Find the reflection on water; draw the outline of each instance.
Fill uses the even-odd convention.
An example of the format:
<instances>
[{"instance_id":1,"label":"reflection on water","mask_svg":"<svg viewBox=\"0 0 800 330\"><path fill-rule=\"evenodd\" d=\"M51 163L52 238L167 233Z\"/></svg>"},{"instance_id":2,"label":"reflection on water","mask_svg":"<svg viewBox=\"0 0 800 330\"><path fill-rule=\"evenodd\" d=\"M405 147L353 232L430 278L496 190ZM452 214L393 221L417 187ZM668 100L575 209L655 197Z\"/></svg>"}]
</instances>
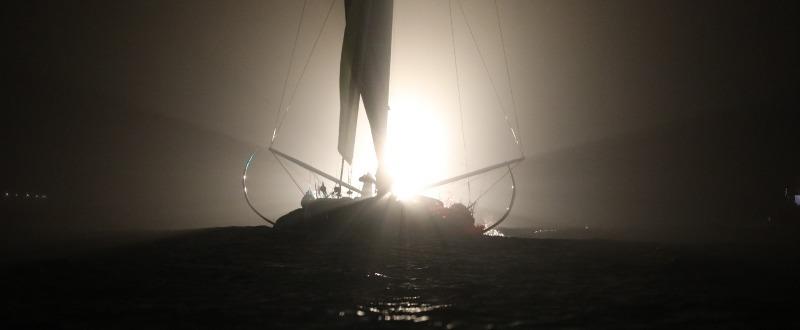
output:
<instances>
[{"instance_id":1,"label":"reflection on water","mask_svg":"<svg viewBox=\"0 0 800 330\"><path fill-rule=\"evenodd\" d=\"M404 296L400 297L392 297L387 301L380 301L372 302L366 305L360 305L356 306L356 310L343 310L338 313L338 317L345 318L354 316L362 320L391 321L416 322L414 323L426 322L432 319L428 312L439 310L445 310L453 305L447 304L435 304L424 302L420 296Z\"/></svg>"},{"instance_id":2,"label":"reflection on water","mask_svg":"<svg viewBox=\"0 0 800 330\"><path fill-rule=\"evenodd\" d=\"M154 326L189 328L331 329L412 328L462 329L597 328L793 328L785 320L793 315L792 304L796 297L797 254L796 241L780 246L787 256L776 256L773 247L746 258L691 248L647 243L617 242L605 240L529 239L487 237L469 241L357 242L301 242L252 228L225 228L197 232L92 256L19 265L3 273L8 279L0 282L0 298L9 308L0 310L0 328L150 328Z\"/></svg>"},{"instance_id":3,"label":"reflection on water","mask_svg":"<svg viewBox=\"0 0 800 330\"><path fill-rule=\"evenodd\" d=\"M411 296L409 297L397 297L393 298L389 301L378 301L366 306L358 306L358 312L366 311L368 313L379 321L401 321L424 322L430 320L430 316L425 313L440 309L444 309L451 306L448 304L433 304L422 302L419 296Z\"/></svg>"},{"instance_id":4,"label":"reflection on water","mask_svg":"<svg viewBox=\"0 0 800 330\"><path fill-rule=\"evenodd\" d=\"M430 278L426 279L423 272L429 268L410 263L400 263L387 265L388 270L397 275L389 275L383 272L368 272L365 277L368 282L366 286L375 289L365 293L361 298L365 303L356 305L354 310L342 310L337 314L342 318L356 318L363 321L393 322L397 321L418 323L431 321L432 317L431 313L435 311L445 312L452 304L441 302L439 298L427 299L413 293L432 289Z\"/></svg>"},{"instance_id":5,"label":"reflection on water","mask_svg":"<svg viewBox=\"0 0 800 330\"><path fill-rule=\"evenodd\" d=\"M365 275L368 277L371 277L376 276L374 277L388 278L386 279L390 278L390 277L384 274L379 273L375 272L375 273Z\"/></svg>"},{"instance_id":6,"label":"reflection on water","mask_svg":"<svg viewBox=\"0 0 800 330\"><path fill-rule=\"evenodd\" d=\"M491 236L500 237L504 237L505 235L501 232L495 229L492 229L484 233L485 236Z\"/></svg>"}]
</instances>

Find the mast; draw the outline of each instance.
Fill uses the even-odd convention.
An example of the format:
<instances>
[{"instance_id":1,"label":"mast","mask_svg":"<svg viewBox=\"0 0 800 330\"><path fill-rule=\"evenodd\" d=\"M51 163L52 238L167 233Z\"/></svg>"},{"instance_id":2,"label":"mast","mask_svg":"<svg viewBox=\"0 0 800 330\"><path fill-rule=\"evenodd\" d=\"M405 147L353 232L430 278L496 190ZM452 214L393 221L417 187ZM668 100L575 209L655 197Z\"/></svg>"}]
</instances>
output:
<instances>
[{"instance_id":1,"label":"mast","mask_svg":"<svg viewBox=\"0 0 800 330\"><path fill-rule=\"evenodd\" d=\"M393 8L393 0L344 0L346 25L343 41L340 66L340 122L338 150L344 160L352 165L359 105L359 100L363 102L370 126L378 164L378 186L386 188L388 183L385 173L384 158L384 150L388 120L388 107Z\"/></svg>"}]
</instances>

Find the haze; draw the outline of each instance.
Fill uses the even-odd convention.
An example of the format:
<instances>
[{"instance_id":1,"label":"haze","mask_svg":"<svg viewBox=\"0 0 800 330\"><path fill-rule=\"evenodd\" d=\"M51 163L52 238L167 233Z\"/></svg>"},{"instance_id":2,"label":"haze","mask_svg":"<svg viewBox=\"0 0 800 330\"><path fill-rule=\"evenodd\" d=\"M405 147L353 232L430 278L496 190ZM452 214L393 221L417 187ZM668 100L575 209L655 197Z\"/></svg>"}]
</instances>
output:
<instances>
[{"instance_id":1,"label":"haze","mask_svg":"<svg viewBox=\"0 0 800 330\"><path fill-rule=\"evenodd\" d=\"M798 177L797 142L797 11L793 5L754 2L578 1L500 1L500 13L526 159L517 169L519 193L508 227L545 226L612 228L621 236L639 238L659 232L671 239L724 226L737 233L766 222L773 204ZM165 1L52 3L32 1L4 10L6 95L2 123L3 154L0 187L5 192L47 194L49 199L26 205L26 211L44 215L34 220L3 219L13 231L51 232L123 229L155 229L264 224L244 205L239 178L249 152L268 143L277 112L302 1ZM441 115L440 121L451 125L457 116L457 97L446 1L397 1L392 74L393 106L415 98ZM495 105L511 103L494 9L490 2L464 1L464 8L501 93L499 102L492 91L460 15L454 16L466 115L467 162L472 169L505 159L516 151ZM301 82L278 145L338 174L335 146L338 112L338 64L343 25L343 6L337 3ZM276 216L288 210L286 202L299 199L295 188L268 157L262 157L257 188L264 192L260 204ZM327 10L328 1L309 2L288 89L292 90ZM443 172L453 172L464 164L459 131L445 131L442 139L449 148ZM501 196L486 209L506 207Z\"/></svg>"}]
</instances>

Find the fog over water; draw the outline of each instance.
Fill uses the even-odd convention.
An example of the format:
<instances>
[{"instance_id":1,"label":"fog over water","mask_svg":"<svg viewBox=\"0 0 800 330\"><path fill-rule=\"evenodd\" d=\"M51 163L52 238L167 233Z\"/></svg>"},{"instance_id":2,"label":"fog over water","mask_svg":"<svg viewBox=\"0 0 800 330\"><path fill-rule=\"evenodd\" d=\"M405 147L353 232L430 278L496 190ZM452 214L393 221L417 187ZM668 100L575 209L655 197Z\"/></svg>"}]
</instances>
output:
<instances>
[{"instance_id":1,"label":"fog over water","mask_svg":"<svg viewBox=\"0 0 800 330\"><path fill-rule=\"evenodd\" d=\"M500 95L496 98L460 10L456 8L453 23L461 81L467 168L473 169L516 156L517 151L498 107L512 108L510 86L513 90L526 161L517 167L518 199L507 227L600 228L626 238L652 238L657 231L671 239L724 227L728 239L769 223L797 223L783 213L785 190L800 186L796 150L797 33L794 4L628 1L498 1L511 85L507 83L503 49L493 2L463 1L463 9ZM298 1L103 2L55 3L34 1L17 4L2 14L6 43L6 94L0 134L3 141L0 193L47 193L47 200L2 200L8 226L20 231L97 231L117 229L155 229L263 224L247 208L241 196L240 174L249 152L270 142L302 4ZM396 1L390 106L396 111L411 108L442 124L441 132L420 131L439 138L430 142L441 159L428 165L432 172L452 175L465 170L447 1ZM297 80L331 3L312 0L306 9L287 91L297 90L276 147L338 175L339 159L334 149L338 119L338 77L340 44L344 27L343 5L337 0L302 79ZM275 162L263 153L256 163L252 188L259 205L274 217L294 207L300 195ZM487 217L501 213L509 196L506 181L481 206ZM464 185L451 188L455 199L463 199ZM359 138L361 150L370 148L363 129Z\"/></svg>"}]
</instances>

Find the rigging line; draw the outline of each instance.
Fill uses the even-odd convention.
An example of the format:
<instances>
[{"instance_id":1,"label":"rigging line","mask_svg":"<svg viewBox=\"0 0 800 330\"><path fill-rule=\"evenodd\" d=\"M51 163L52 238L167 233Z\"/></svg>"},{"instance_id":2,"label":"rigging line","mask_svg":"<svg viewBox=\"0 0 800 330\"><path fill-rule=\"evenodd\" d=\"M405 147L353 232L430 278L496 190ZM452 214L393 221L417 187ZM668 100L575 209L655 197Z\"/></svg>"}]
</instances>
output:
<instances>
[{"instance_id":1,"label":"rigging line","mask_svg":"<svg viewBox=\"0 0 800 330\"><path fill-rule=\"evenodd\" d=\"M469 169L468 165L467 144L464 128L464 121L462 99L462 95L460 77L457 54L453 18L452 0L448 1L450 30L453 54L456 77L456 81L458 96L457 100L460 118L462 143L464 155L464 161L465 171ZM468 178L467 182L468 194L468 201L471 200L471 178Z\"/></svg>"},{"instance_id":2,"label":"rigging line","mask_svg":"<svg viewBox=\"0 0 800 330\"><path fill-rule=\"evenodd\" d=\"M277 155L273 152L270 152L290 178L297 188L301 195L301 196L305 194L305 193L300 185L285 165Z\"/></svg>"},{"instance_id":3,"label":"rigging line","mask_svg":"<svg viewBox=\"0 0 800 330\"><path fill-rule=\"evenodd\" d=\"M496 227L507 219L514 205L516 197L516 181L512 170L511 163L508 166L508 171L511 181L511 185L512 191L511 198L509 204L506 209L506 212L502 215L500 219L495 222L495 223L488 227L484 228L483 233L485 233Z\"/></svg>"},{"instance_id":4,"label":"rigging line","mask_svg":"<svg viewBox=\"0 0 800 330\"><path fill-rule=\"evenodd\" d=\"M300 16L300 20L298 22L292 49L290 57L290 62L286 72L285 79L284 79L278 111L276 113L273 133L270 142L270 147L273 144L277 135L277 127L281 112L283 108L283 104L285 99L286 91L288 84L289 77L294 63L294 58L301 29L302 24L304 17L304 13L306 9L307 4L307 0L304 0L303 6L301 10Z\"/></svg>"},{"instance_id":5,"label":"rigging line","mask_svg":"<svg viewBox=\"0 0 800 330\"><path fill-rule=\"evenodd\" d=\"M520 129L520 123L518 115L516 99L515 99L511 77L509 61L504 38L504 34L501 22L499 5L497 0L494 0L495 7L496 19L497 24L500 35L501 44L503 52L506 72L506 76L512 103L512 108L518 136L517 142L520 150L521 155L524 156L524 149L522 143L522 139L519 135L521 130Z\"/></svg>"},{"instance_id":6,"label":"rigging line","mask_svg":"<svg viewBox=\"0 0 800 330\"><path fill-rule=\"evenodd\" d=\"M252 202L249 197L247 186L247 175L248 171L251 166L256 155L260 149L258 149L252 153L246 162L245 165L242 176L242 185L244 197L247 204L254 213L269 224L273 225L276 223L269 219L258 210Z\"/></svg>"},{"instance_id":7,"label":"rigging line","mask_svg":"<svg viewBox=\"0 0 800 330\"><path fill-rule=\"evenodd\" d=\"M468 206L468 209L472 209L478 202L481 199L499 183L506 177L510 174L507 170L506 172L497 179L485 190ZM513 169L516 165L516 164L512 164L511 169Z\"/></svg>"},{"instance_id":8,"label":"rigging line","mask_svg":"<svg viewBox=\"0 0 800 330\"><path fill-rule=\"evenodd\" d=\"M511 132L516 144L519 145L519 139L513 127L509 121L509 117L506 111L501 98L496 84L489 70L483 53L481 49L477 43L473 30L466 15L462 5L460 1L456 0L456 4L457 3L466 24L471 37L471 39L475 47L478 52L483 67L490 81L497 98L500 106L500 111L504 114L504 119Z\"/></svg>"},{"instance_id":9,"label":"rigging line","mask_svg":"<svg viewBox=\"0 0 800 330\"><path fill-rule=\"evenodd\" d=\"M351 185L352 185L352 167L348 165L348 178L347 183Z\"/></svg>"},{"instance_id":10,"label":"rigging line","mask_svg":"<svg viewBox=\"0 0 800 330\"><path fill-rule=\"evenodd\" d=\"M301 71L300 75L291 93L288 104L283 112L283 116L279 118L279 120L273 135L276 136L280 130L290 107L293 102L295 96L299 86L307 70L309 64L312 58L316 48L319 40L324 31L331 13L334 5L338 0L332 0L329 7L324 20L320 29L312 45L312 48ZM274 138L273 143L274 145Z\"/></svg>"},{"instance_id":11,"label":"rigging line","mask_svg":"<svg viewBox=\"0 0 800 330\"><path fill-rule=\"evenodd\" d=\"M340 170L339 180L342 181L343 177L344 169L344 164L345 162L343 157L341 157L341 161Z\"/></svg>"}]
</instances>

